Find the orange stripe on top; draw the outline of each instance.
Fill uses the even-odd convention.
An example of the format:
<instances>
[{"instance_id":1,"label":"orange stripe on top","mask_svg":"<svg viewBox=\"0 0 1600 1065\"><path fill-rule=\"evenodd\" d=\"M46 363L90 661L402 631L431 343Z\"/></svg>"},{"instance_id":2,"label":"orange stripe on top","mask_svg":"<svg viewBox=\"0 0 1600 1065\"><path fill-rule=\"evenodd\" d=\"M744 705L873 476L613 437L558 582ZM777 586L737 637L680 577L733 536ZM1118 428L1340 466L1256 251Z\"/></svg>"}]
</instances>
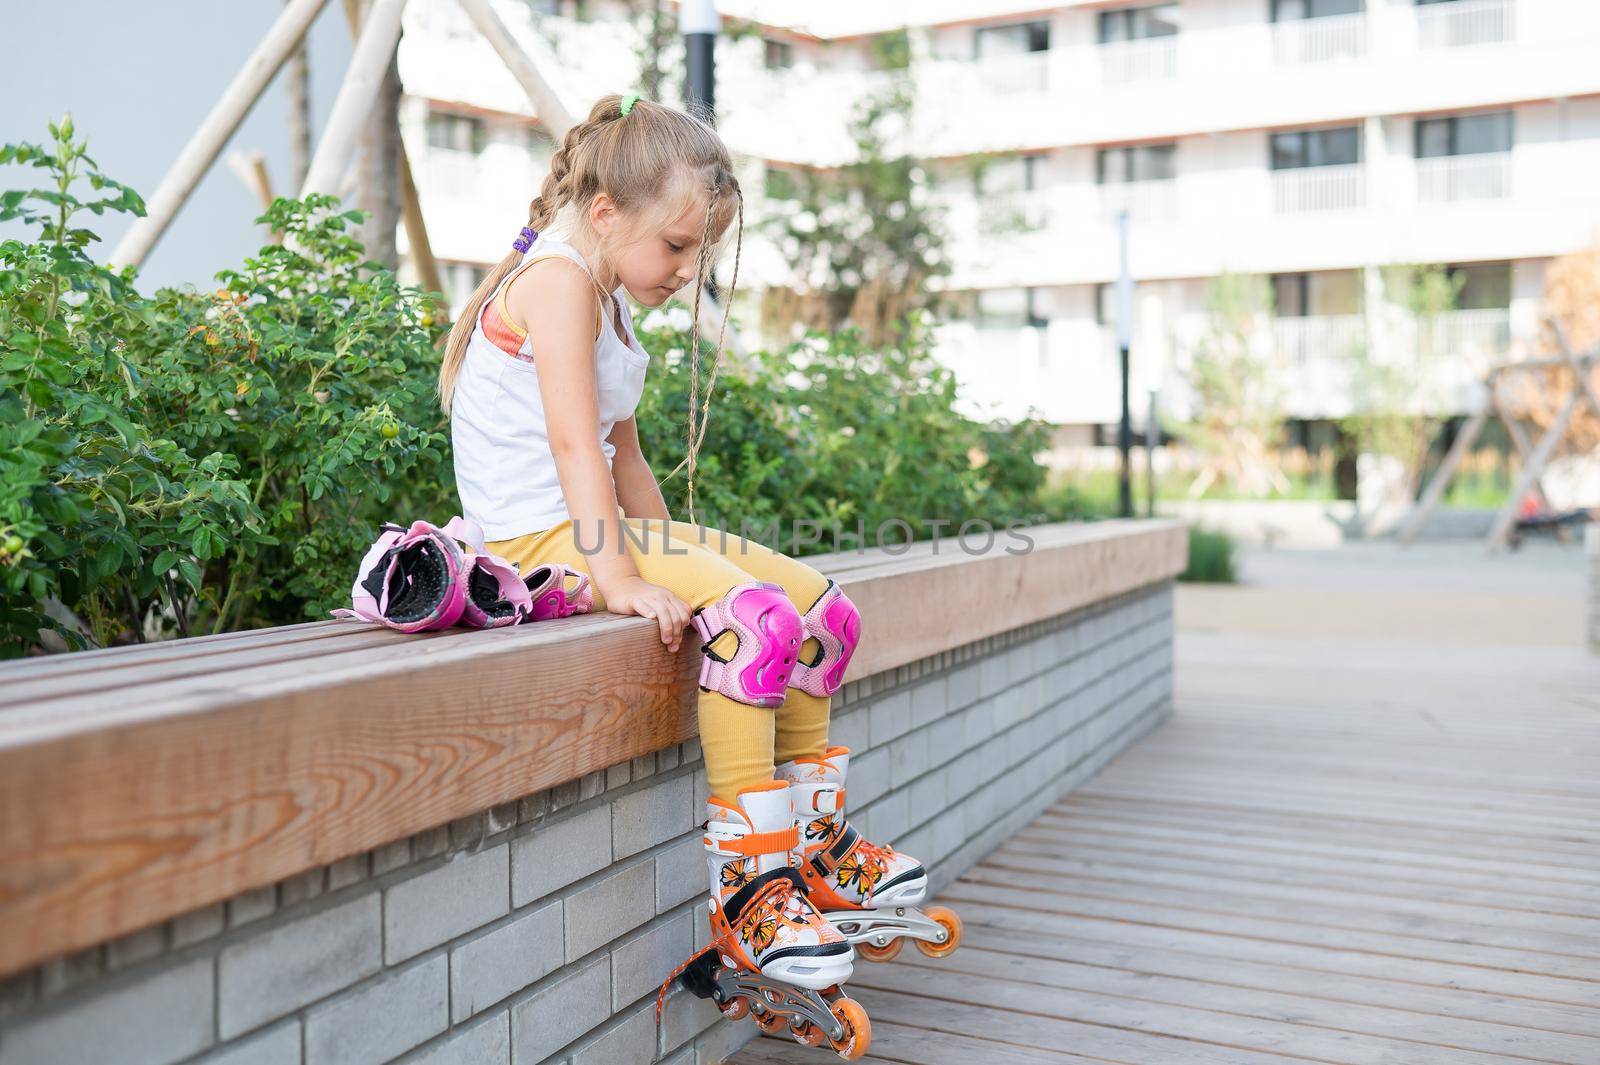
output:
<instances>
[{"instance_id":1,"label":"orange stripe on top","mask_svg":"<svg viewBox=\"0 0 1600 1065\"><path fill-rule=\"evenodd\" d=\"M511 323L502 309L502 298L496 298L487 304L479 321L485 337L498 348L512 357L531 361L530 357L522 354L521 350L526 334Z\"/></svg>"}]
</instances>

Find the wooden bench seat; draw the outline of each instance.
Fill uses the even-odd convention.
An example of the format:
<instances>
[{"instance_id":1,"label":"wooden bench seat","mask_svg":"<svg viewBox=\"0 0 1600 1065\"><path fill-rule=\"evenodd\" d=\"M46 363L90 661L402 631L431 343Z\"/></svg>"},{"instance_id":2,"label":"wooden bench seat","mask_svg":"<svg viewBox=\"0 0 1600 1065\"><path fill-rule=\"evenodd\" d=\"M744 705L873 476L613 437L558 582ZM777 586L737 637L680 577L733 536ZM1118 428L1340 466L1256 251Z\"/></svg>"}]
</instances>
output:
<instances>
[{"instance_id":1,"label":"wooden bench seat","mask_svg":"<svg viewBox=\"0 0 1600 1065\"><path fill-rule=\"evenodd\" d=\"M692 640L669 656L651 620L600 614L503 629L408 635L350 622L331 621L0 663L0 974L140 928L694 737L698 649ZM1186 534L1176 521L1035 526L1031 552L1008 555L1005 537L983 556L966 555L952 538L892 555L881 550L807 559L844 585L862 612L865 639L850 672L857 679L1172 577L1184 566Z\"/></svg>"}]
</instances>

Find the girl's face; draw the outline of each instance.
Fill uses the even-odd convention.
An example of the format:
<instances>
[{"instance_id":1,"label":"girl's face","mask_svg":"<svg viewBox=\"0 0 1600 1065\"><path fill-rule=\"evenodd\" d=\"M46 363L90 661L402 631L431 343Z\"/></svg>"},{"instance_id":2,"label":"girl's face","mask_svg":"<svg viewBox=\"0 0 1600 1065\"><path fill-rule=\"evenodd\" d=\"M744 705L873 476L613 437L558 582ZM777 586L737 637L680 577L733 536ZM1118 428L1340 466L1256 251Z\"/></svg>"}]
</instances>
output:
<instances>
[{"instance_id":1,"label":"girl's face","mask_svg":"<svg viewBox=\"0 0 1600 1065\"><path fill-rule=\"evenodd\" d=\"M707 204L700 198L657 232L648 232L627 242L618 252L614 266L619 280L637 303L650 308L658 307L684 286L693 283L705 227ZM614 207L602 217L595 217L597 228L620 228L620 217ZM721 236L714 228L711 236L714 241Z\"/></svg>"}]
</instances>

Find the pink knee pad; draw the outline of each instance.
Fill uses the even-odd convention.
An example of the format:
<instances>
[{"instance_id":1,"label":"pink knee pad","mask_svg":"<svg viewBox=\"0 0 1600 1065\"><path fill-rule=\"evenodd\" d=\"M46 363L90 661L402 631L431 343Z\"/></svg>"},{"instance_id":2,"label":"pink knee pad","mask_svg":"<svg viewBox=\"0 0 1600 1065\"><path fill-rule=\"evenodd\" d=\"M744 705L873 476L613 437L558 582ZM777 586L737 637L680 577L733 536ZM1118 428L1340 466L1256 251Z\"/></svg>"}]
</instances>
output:
<instances>
[{"instance_id":1,"label":"pink knee pad","mask_svg":"<svg viewBox=\"0 0 1600 1065\"><path fill-rule=\"evenodd\" d=\"M825 590L802 618L803 637L816 638L821 648L812 662L798 661L790 682L793 687L817 697L829 697L840 688L844 674L860 638L860 618L857 608L836 583L830 579Z\"/></svg>"},{"instance_id":2,"label":"pink knee pad","mask_svg":"<svg viewBox=\"0 0 1600 1065\"><path fill-rule=\"evenodd\" d=\"M800 616L779 585L761 582L748 582L735 586L717 602L695 613L693 625L702 638L704 658L699 683L702 689L716 691L736 701L754 706L777 707L783 702L802 639ZM710 649L715 638L731 629L739 640L732 659L723 659Z\"/></svg>"}]
</instances>

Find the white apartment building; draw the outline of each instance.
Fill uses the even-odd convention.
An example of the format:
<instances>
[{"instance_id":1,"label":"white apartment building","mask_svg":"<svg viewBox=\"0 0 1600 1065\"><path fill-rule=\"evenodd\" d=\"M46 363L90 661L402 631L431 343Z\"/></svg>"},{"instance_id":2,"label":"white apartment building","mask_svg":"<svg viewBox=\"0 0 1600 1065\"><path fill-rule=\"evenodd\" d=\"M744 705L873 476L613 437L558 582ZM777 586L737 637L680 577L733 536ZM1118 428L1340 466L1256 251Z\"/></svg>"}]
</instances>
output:
<instances>
[{"instance_id":1,"label":"white apartment building","mask_svg":"<svg viewBox=\"0 0 1600 1065\"><path fill-rule=\"evenodd\" d=\"M1428 359L1427 407L1458 413L1481 402L1475 384L1487 363L1527 349L1537 336L1543 273L1550 258L1600 241L1600 3L1590 0L1080 0L1051 4L935 0L903 5L724 0L720 10L760 21L763 35L719 45L719 129L752 170L746 189L761 189L759 168L835 165L850 156L845 122L853 105L887 75L872 68L872 37L913 19L917 103L911 147L929 161L950 234L951 287L969 294L970 318L943 327L940 354L958 373L972 407L1012 417L1032 410L1063 426L1111 425L1119 415L1119 386L1110 290L1120 268L1116 215L1128 211L1130 267L1136 282L1132 359L1135 424L1142 424L1149 390L1181 414L1187 399L1182 372L1208 328L1207 290L1222 273L1268 277L1276 309L1262 331L1280 366L1290 414L1306 424L1349 412L1352 351ZM450 33L450 5L416 5L402 54L408 128L435 250L464 285L476 265L496 257L537 182L546 151L520 93L481 44ZM578 110L600 93L632 86L633 49L617 26L534 14L574 60L560 89ZM1393 264L1446 264L1463 279L1459 308L1422 327L1384 297L1383 267ZM780 278L785 265L747 233L742 287Z\"/></svg>"}]
</instances>

